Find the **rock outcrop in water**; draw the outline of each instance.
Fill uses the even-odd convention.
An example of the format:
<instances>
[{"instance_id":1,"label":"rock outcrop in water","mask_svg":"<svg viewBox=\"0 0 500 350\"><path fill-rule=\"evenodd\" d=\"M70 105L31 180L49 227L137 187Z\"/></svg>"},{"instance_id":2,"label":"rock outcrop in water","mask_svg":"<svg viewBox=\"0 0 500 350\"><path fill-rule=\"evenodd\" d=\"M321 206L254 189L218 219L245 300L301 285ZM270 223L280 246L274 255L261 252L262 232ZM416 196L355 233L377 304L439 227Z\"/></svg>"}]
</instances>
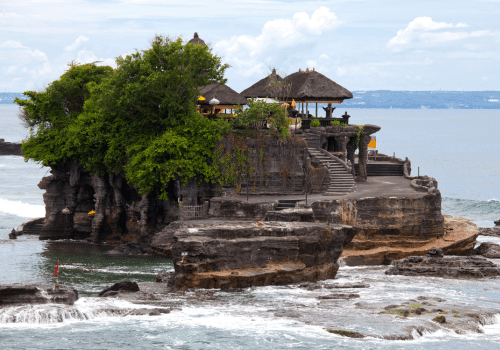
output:
<instances>
[{"instance_id":1,"label":"rock outcrop in water","mask_svg":"<svg viewBox=\"0 0 500 350\"><path fill-rule=\"evenodd\" d=\"M349 226L312 223L292 223L270 222L261 223L249 222L225 222L188 224L179 223L167 228L152 239L151 248L165 255L169 254L173 257L175 272L175 289L179 290L191 288L240 288L254 286L279 285L307 281L315 281L334 278L339 267L337 260L345 246L350 242L358 230Z\"/></svg>"},{"instance_id":2,"label":"rock outcrop in water","mask_svg":"<svg viewBox=\"0 0 500 350\"><path fill-rule=\"evenodd\" d=\"M433 248L424 256L413 256L397 262L390 268L385 273L391 275L420 276L427 276L447 278L474 278L495 277L500 276L500 268L492 262L484 258L474 256L460 257L456 256L450 257L444 257L441 249L437 248Z\"/></svg>"},{"instance_id":3,"label":"rock outcrop in water","mask_svg":"<svg viewBox=\"0 0 500 350\"><path fill-rule=\"evenodd\" d=\"M6 142L2 137L0 140L0 155L14 155L21 156L22 154L21 145L20 143L16 143Z\"/></svg>"},{"instance_id":4,"label":"rock outcrop in water","mask_svg":"<svg viewBox=\"0 0 500 350\"><path fill-rule=\"evenodd\" d=\"M73 305L78 298L78 294L77 290L71 287L61 285L57 288L53 286L43 285L4 285L0 287L0 307L9 306L13 306L31 304L44 304L51 303Z\"/></svg>"},{"instance_id":5,"label":"rock outcrop in water","mask_svg":"<svg viewBox=\"0 0 500 350\"><path fill-rule=\"evenodd\" d=\"M477 255L480 255L487 258L494 259L499 259L500 257L500 245L492 242L483 242L478 247L474 249L473 253Z\"/></svg>"}]
</instances>

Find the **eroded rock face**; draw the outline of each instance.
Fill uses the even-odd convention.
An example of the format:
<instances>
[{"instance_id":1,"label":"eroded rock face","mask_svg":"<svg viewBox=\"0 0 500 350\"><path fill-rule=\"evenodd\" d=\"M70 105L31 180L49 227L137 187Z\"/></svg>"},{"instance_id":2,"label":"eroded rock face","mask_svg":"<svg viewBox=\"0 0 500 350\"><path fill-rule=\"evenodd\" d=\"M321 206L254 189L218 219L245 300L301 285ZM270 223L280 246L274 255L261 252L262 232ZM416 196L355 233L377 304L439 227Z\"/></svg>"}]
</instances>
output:
<instances>
[{"instance_id":1,"label":"eroded rock face","mask_svg":"<svg viewBox=\"0 0 500 350\"><path fill-rule=\"evenodd\" d=\"M441 194L437 191L420 196L406 197L374 197L344 200L324 201L314 202L312 206L316 220L323 220L334 223L339 223L358 227L361 231L346 248L342 257L347 265L380 265L387 264L391 261L412 255L424 254L433 246L442 247L438 244L432 244L444 236L445 230L444 218L441 213ZM459 247L453 251L459 253L463 251L470 252L475 236L470 243L470 247L466 244L466 250ZM424 248L421 253L411 253L420 247Z\"/></svg>"},{"instance_id":2,"label":"eroded rock face","mask_svg":"<svg viewBox=\"0 0 500 350\"><path fill-rule=\"evenodd\" d=\"M8 306L55 303L60 304L73 305L78 298L78 291L71 287L62 285L57 288L53 286L43 285L4 285L0 287L0 307Z\"/></svg>"},{"instance_id":3,"label":"eroded rock face","mask_svg":"<svg viewBox=\"0 0 500 350\"><path fill-rule=\"evenodd\" d=\"M500 269L492 262L484 258L475 256L461 257L454 256L452 257L435 257L432 255L414 256L399 261L393 266L386 271L386 274L391 275L420 276L427 276L447 278L474 278L495 277L500 276Z\"/></svg>"},{"instance_id":4,"label":"eroded rock face","mask_svg":"<svg viewBox=\"0 0 500 350\"><path fill-rule=\"evenodd\" d=\"M252 286L278 285L309 281L315 281L334 278L339 267L336 261L345 247L352 239L358 230L349 226L306 223L289 223L267 222L262 226L247 222L228 222L227 224L219 223L203 227L179 228L173 234L172 254L175 268L175 289L180 290L190 288L242 288Z\"/></svg>"},{"instance_id":5,"label":"eroded rock face","mask_svg":"<svg viewBox=\"0 0 500 350\"><path fill-rule=\"evenodd\" d=\"M500 245L490 242L484 242L479 245L479 247L475 248L473 253L477 255L480 255L484 257L492 259L496 259L500 258Z\"/></svg>"}]
</instances>

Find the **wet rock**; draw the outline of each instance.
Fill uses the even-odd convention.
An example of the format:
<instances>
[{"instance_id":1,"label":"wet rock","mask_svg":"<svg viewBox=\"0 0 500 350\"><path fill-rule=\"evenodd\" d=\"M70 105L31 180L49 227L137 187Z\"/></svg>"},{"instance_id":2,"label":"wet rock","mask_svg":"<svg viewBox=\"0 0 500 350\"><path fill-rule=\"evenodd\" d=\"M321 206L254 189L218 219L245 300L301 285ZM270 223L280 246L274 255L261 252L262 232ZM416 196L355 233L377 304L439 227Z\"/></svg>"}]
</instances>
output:
<instances>
[{"instance_id":1,"label":"wet rock","mask_svg":"<svg viewBox=\"0 0 500 350\"><path fill-rule=\"evenodd\" d=\"M136 309L132 310L124 315L125 316L159 316L163 314L167 314L171 312L171 310L162 308L148 309L144 308L146 309Z\"/></svg>"},{"instance_id":2,"label":"wet rock","mask_svg":"<svg viewBox=\"0 0 500 350\"><path fill-rule=\"evenodd\" d=\"M480 228L479 231L479 235L496 237L500 237L500 226L497 225L496 227L484 228Z\"/></svg>"},{"instance_id":3,"label":"wet rock","mask_svg":"<svg viewBox=\"0 0 500 350\"><path fill-rule=\"evenodd\" d=\"M436 258L440 258L443 257L443 251L442 249L437 247L434 247L430 249L429 250L425 256L428 257Z\"/></svg>"},{"instance_id":4,"label":"wet rock","mask_svg":"<svg viewBox=\"0 0 500 350\"><path fill-rule=\"evenodd\" d=\"M325 285L324 284L324 288L329 289L341 289L360 288L369 288L370 286L369 284L359 283L347 283L343 284L335 284L329 285L331 284Z\"/></svg>"},{"instance_id":5,"label":"wet rock","mask_svg":"<svg viewBox=\"0 0 500 350\"><path fill-rule=\"evenodd\" d=\"M311 291L318 290L316 289L320 289L323 287L319 284L315 283L310 283L306 282L299 285L300 288L305 289Z\"/></svg>"},{"instance_id":6,"label":"wet rock","mask_svg":"<svg viewBox=\"0 0 500 350\"><path fill-rule=\"evenodd\" d=\"M117 296L120 292L137 292L139 291L139 287L137 283L135 282L126 281L123 281L116 283L110 287L100 292L99 295L101 297Z\"/></svg>"},{"instance_id":7,"label":"wet rock","mask_svg":"<svg viewBox=\"0 0 500 350\"><path fill-rule=\"evenodd\" d=\"M174 271L162 271L158 273L156 277L156 282L161 283L166 283L173 282L174 275L175 275Z\"/></svg>"},{"instance_id":8,"label":"wet rock","mask_svg":"<svg viewBox=\"0 0 500 350\"><path fill-rule=\"evenodd\" d=\"M274 313L274 316L278 317L282 317L297 318L301 317L301 314L295 311L290 311L286 310L288 311L279 311Z\"/></svg>"},{"instance_id":9,"label":"wet rock","mask_svg":"<svg viewBox=\"0 0 500 350\"><path fill-rule=\"evenodd\" d=\"M316 297L321 300L338 299L348 300L356 298L358 298L361 296L358 294L331 294L323 296Z\"/></svg>"},{"instance_id":10,"label":"wet rock","mask_svg":"<svg viewBox=\"0 0 500 350\"><path fill-rule=\"evenodd\" d=\"M71 305L78 299L78 291L71 287L61 285L57 288L53 286L45 285L4 285L0 287L0 307L9 306L31 304L42 304L53 303Z\"/></svg>"},{"instance_id":11,"label":"wet rock","mask_svg":"<svg viewBox=\"0 0 500 350\"><path fill-rule=\"evenodd\" d=\"M438 297L434 297L418 296L416 299L419 301L428 301L443 302L447 300Z\"/></svg>"},{"instance_id":12,"label":"wet rock","mask_svg":"<svg viewBox=\"0 0 500 350\"><path fill-rule=\"evenodd\" d=\"M389 310L394 309L399 307L401 306L392 304L387 306L386 306L382 309L387 310Z\"/></svg>"},{"instance_id":13,"label":"wet rock","mask_svg":"<svg viewBox=\"0 0 500 350\"><path fill-rule=\"evenodd\" d=\"M500 276L500 268L495 264L484 258L475 256L463 257L454 257L432 258L427 256L423 257L418 257L414 256L399 261L397 264L389 268L385 273L389 275L422 276L429 276L447 278L480 278Z\"/></svg>"},{"instance_id":14,"label":"wet rock","mask_svg":"<svg viewBox=\"0 0 500 350\"><path fill-rule=\"evenodd\" d=\"M434 321L438 323L442 323L441 324L446 322L446 320L445 316L435 316L437 317L433 318L433 322Z\"/></svg>"},{"instance_id":15,"label":"wet rock","mask_svg":"<svg viewBox=\"0 0 500 350\"><path fill-rule=\"evenodd\" d=\"M500 220L496 220L498 221L494 221L494 223L496 226L500 226Z\"/></svg>"},{"instance_id":16,"label":"wet rock","mask_svg":"<svg viewBox=\"0 0 500 350\"><path fill-rule=\"evenodd\" d=\"M473 253L477 255L482 255L482 256L487 258L494 259L500 258L500 245L492 242L482 242L479 247L475 249Z\"/></svg>"},{"instance_id":17,"label":"wet rock","mask_svg":"<svg viewBox=\"0 0 500 350\"><path fill-rule=\"evenodd\" d=\"M122 244L117 246L111 250L106 253L109 255L119 255L128 256L141 255L145 254L145 252L142 245L141 245L137 243L129 243L125 244Z\"/></svg>"},{"instance_id":18,"label":"wet rock","mask_svg":"<svg viewBox=\"0 0 500 350\"><path fill-rule=\"evenodd\" d=\"M328 332L331 333L346 337L355 338L363 338L366 336L363 334L358 332L342 330L331 329L327 329Z\"/></svg>"},{"instance_id":19,"label":"wet rock","mask_svg":"<svg viewBox=\"0 0 500 350\"><path fill-rule=\"evenodd\" d=\"M11 229L13 230L9 233L9 239L17 239L17 234L15 229Z\"/></svg>"}]
</instances>

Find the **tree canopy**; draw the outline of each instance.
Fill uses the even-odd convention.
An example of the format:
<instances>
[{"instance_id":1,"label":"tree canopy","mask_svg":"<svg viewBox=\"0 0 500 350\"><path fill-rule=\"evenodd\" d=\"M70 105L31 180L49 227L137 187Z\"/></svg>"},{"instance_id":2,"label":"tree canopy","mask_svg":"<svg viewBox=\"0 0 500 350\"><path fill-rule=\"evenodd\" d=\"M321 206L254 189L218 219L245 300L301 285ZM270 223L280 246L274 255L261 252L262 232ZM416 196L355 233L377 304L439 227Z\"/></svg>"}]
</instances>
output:
<instances>
[{"instance_id":1,"label":"tree canopy","mask_svg":"<svg viewBox=\"0 0 500 350\"><path fill-rule=\"evenodd\" d=\"M78 162L87 172L103 174L124 172L128 182L132 183L142 194L155 193L162 199L168 199L167 185L170 180L179 179L185 183L192 178L212 182L221 175L217 163L212 161L214 144L232 129L227 122L210 120L196 112L196 102L199 96L199 88L214 81L225 83L223 76L227 66L221 63L221 58L211 53L209 48L201 45L183 44L181 39L173 40L167 37L157 36L152 41L149 49L136 52L124 58L117 58L117 69L90 64L71 63L68 70L57 80L51 83L44 92L29 91L24 93L30 99L14 101L22 108L21 117L30 131L29 137L23 144L23 152L26 159L32 159L48 166L63 166L69 161Z\"/></svg>"}]
</instances>

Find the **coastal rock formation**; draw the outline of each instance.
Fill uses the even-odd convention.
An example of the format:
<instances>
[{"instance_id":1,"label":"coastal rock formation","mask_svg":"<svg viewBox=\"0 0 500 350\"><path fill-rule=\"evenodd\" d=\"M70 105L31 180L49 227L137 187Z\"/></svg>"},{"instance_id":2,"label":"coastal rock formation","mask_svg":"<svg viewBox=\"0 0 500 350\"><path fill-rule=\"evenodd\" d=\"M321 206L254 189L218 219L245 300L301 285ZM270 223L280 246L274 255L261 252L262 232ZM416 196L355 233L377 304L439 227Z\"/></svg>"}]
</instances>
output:
<instances>
[{"instance_id":1,"label":"coastal rock formation","mask_svg":"<svg viewBox=\"0 0 500 350\"><path fill-rule=\"evenodd\" d=\"M46 208L46 216L40 239L87 239L93 242L123 243L136 242L147 242L153 234L171 222L179 220L181 209L178 200L180 199L185 207L204 204L208 206L207 200L219 195L226 196L235 195L248 185L251 194L284 194L303 193L303 184L305 180L303 169L308 160L306 142L299 138L292 138L282 143L272 138L264 137L258 140L248 139L245 144L248 148L249 160L255 170L248 180L238 181L236 186L220 186L191 179L185 184L180 181L173 181L168 185L169 201L160 200L153 195L141 195L132 185L128 184L123 173L98 175L86 172L78 164L70 162L64 166L51 166L51 175L43 178L38 187L45 190L43 197ZM218 201L214 199L211 204L210 215L216 217L263 218L268 211L273 209L274 203L244 203L240 201ZM234 147L234 136L221 140L223 146Z\"/></svg>"},{"instance_id":2,"label":"coastal rock formation","mask_svg":"<svg viewBox=\"0 0 500 350\"><path fill-rule=\"evenodd\" d=\"M123 292L128 293L133 292L137 292L140 290L138 285L136 282L126 281L122 281L116 283L100 292L98 297L105 297L116 296L121 293Z\"/></svg>"},{"instance_id":3,"label":"coastal rock formation","mask_svg":"<svg viewBox=\"0 0 500 350\"><path fill-rule=\"evenodd\" d=\"M479 233L479 235L495 237L500 237L500 226L494 226L496 227L492 227L484 228L485 227L480 228Z\"/></svg>"},{"instance_id":4,"label":"coastal rock formation","mask_svg":"<svg viewBox=\"0 0 500 350\"><path fill-rule=\"evenodd\" d=\"M78 299L78 291L71 287L61 285L57 287L45 285L4 285L0 287L0 307L33 304L42 304L53 303L71 305Z\"/></svg>"},{"instance_id":5,"label":"coastal rock formation","mask_svg":"<svg viewBox=\"0 0 500 350\"><path fill-rule=\"evenodd\" d=\"M500 258L500 245L490 242L483 242L478 247L474 249L473 253L477 255L480 255L484 257L492 259L496 259Z\"/></svg>"},{"instance_id":6,"label":"coastal rock formation","mask_svg":"<svg viewBox=\"0 0 500 350\"><path fill-rule=\"evenodd\" d=\"M410 197L370 198L345 201L340 200L330 206L330 220L357 226L362 230L345 249L342 256L343 261L349 266L364 265L385 265L395 260L414 255L424 255L432 247L442 248L446 255L467 255L471 253L478 234L478 228L471 222L465 219L441 215L441 197L439 191L435 190L422 196Z\"/></svg>"},{"instance_id":7,"label":"coastal rock formation","mask_svg":"<svg viewBox=\"0 0 500 350\"><path fill-rule=\"evenodd\" d=\"M242 288L252 286L277 285L334 278L339 267L336 261L344 248L358 231L350 226L307 223L294 223L268 222L258 225L254 222L239 222L231 221L193 224L188 225L175 225L170 231L152 239L151 245L158 251L171 249L175 271L175 289L179 290L191 288Z\"/></svg>"},{"instance_id":8,"label":"coastal rock formation","mask_svg":"<svg viewBox=\"0 0 500 350\"><path fill-rule=\"evenodd\" d=\"M0 155L12 155L21 156L22 154L21 146L23 146L19 143L15 143L7 142L2 138L0 140Z\"/></svg>"},{"instance_id":9,"label":"coastal rock formation","mask_svg":"<svg viewBox=\"0 0 500 350\"><path fill-rule=\"evenodd\" d=\"M424 256L412 256L399 261L384 273L391 275L420 276L429 276L447 278L474 278L495 277L500 276L500 268L492 262L484 258L472 256L464 257L443 257L441 250L435 248Z\"/></svg>"},{"instance_id":10,"label":"coastal rock formation","mask_svg":"<svg viewBox=\"0 0 500 350\"><path fill-rule=\"evenodd\" d=\"M346 248L343 253L342 258L347 265L382 265L412 255L423 255L434 245L445 249L446 254L463 255L470 253L477 234L477 229L474 224L464 219L448 219L446 223L441 213L441 196L439 190L435 189L430 192L421 195L385 197L370 197L355 199L325 200L314 202L312 206L316 220L322 220L334 223L339 223L358 227L361 231Z\"/></svg>"}]
</instances>

